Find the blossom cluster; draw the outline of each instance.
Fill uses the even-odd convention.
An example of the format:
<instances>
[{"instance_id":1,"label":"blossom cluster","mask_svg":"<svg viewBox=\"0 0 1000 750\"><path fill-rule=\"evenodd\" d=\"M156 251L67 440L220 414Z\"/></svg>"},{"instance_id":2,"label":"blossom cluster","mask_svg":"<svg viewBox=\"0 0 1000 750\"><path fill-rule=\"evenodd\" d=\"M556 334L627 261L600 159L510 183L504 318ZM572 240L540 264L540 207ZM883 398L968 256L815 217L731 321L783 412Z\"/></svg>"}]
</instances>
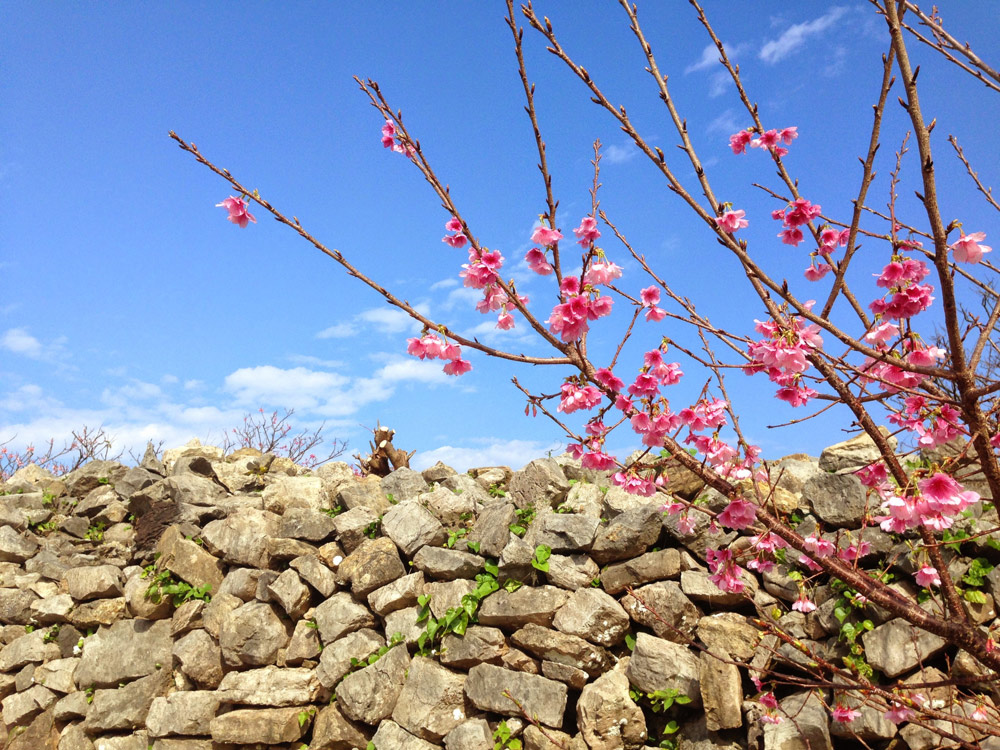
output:
<instances>
[{"instance_id":1,"label":"blossom cluster","mask_svg":"<svg viewBox=\"0 0 1000 750\"><path fill-rule=\"evenodd\" d=\"M461 347L457 344L452 344L443 339L426 332L422 337L408 339L407 353L422 359L437 359L448 360L443 369L446 374L458 376L470 371L472 367L469 362L461 358Z\"/></svg>"},{"instance_id":2,"label":"blossom cluster","mask_svg":"<svg viewBox=\"0 0 1000 750\"><path fill-rule=\"evenodd\" d=\"M791 126L781 130L773 129L767 130L761 135L754 137L757 132L756 128L748 128L729 136L730 147L735 155L746 153L746 147L766 149L776 157L782 157L788 154L788 149L784 147L791 144L792 140L798 137L797 126Z\"/></svg>"},{"instance_id":3,"label":"blossom cluster","mask_svg":"<svg viewBox=\"0 0 1000 750\"><path fill-rule=\"evenodd\" d=\"M743 368L746 374L764 372L779 388L775 396L795 407L806 404L818 394L802 382L802 375L810 366L808 356L812 350L823 348L818 326L810 324L799 316L789 316L784 322L755 320L757 333L765 334L765 338L750 344L748 351L752 362ZM812 302L806 304L811 308Z\"/></svg>"}]
</instances>

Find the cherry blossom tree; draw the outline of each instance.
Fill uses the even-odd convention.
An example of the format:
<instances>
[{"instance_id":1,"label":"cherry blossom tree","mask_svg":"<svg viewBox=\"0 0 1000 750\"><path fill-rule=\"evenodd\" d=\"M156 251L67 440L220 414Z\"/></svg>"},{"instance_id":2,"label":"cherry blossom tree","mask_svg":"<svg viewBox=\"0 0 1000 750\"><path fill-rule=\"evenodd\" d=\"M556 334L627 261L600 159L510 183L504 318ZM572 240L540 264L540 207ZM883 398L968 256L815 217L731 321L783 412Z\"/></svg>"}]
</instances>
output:
<instances>
[{"instance_id":1,"label":"cherry blossom tree","mask_svg":"<svg viewBox=\"0 0 1000 750\"><path fill-rule=\"evenodd\" d=\"M1000 656L992 626L979 626L970 614L971 598L952 565L957 531L969 516L997 517L965 483L974 473L994 499L1000 491L997 381L994 369L980 366L997 352L994 336L1000 312L986 227L968 227L942 213L935 159L944 158L933 117L920 106L920 90L934 82L911 63L910 46L922 43L983 84L986 96L1000 93L1000 74L945 28L939 16L907 1L870 0L887 33L869 138L850 212L826 212L808 195L809 176L796 177L786 157L796 149L797 126L767 121L697 0L689 4L733 83L746 125L728 139L733 159L754 159L777 174L771 216L750 215L737 201L720 201L633 4L620 6L679 139L679 151L668 155L644 137L626 113L562 44L557 29L529 3L518 9L508 0L508 22L542 179L542 212L524 260L533 273L551 278L555 303L527 299L507 274L503 253L486 248L403 119L374 80L356 80L380 118L382 146L421 174L444 208L444 244L467 254L459 274L465 286L480 291L477 311L495 316L498 329L524 326L552 349L549 356L533 356L489 346L425 315L363 272L342 251L325 246L305 228L173 132L176 144L225 181L234 194L222 202L231 221L245 228L253 202L424 326L406 349L413 357L442 360L444 372L460 377L472 368L465 349L513 364L554 367L560 385L551 393L537 393L514 379L532 414L541 413L566 432L570 451L587 469L606 470L626 492L659 499L682 531L707 518L711 526L745 532L742 543L704 551L713 582L726 593L747 593L746 569L762 573L784 565L800 588L790 609L807 615L817 608L812 593L822 585L835 586L852 608L876 607L970 655L977 665L972 676L952 674L939 683L902 683L876 673L856 649L839 661L827 660L782 625L783 610L758 612L757 625L775 646L771 665L748 668L765 724L796 719L783 713L776 695L789 687L822 690L834 722L851 723L865 706L876 708L891 722L919 722L957 746L977 748L982 737L1000 737L1000 716L989 695L1000 670ZM536 103L523 52L528 28L642 153L680 204L695 216L742 273L764 311L749 335L721 329L631 244L625 232L599 205L601 146L595 142L590 210L570 232L561 229ZM858 473L870 503L864 524L908 544L909 581L899 581L906 567L874 555L860 530L827 528L800 533L792 513L777 501L781 475L744 436L726 384L734 369L760 381L776 397L810 416L838 405L881 456ZM887 185L887 211L869 205L876 153L883 142L883 117L893 92L908 116L911 136L902 138ZM774 222L775 243L798 249L812 300L772 272L742 233L752 222ZM694 473L723 501L717 509L672 492L668 466ZM875 299L855 291L855 263L864 241L867 256L884 258ZM692 369L706 372L710 379L694 403L671 403L670 390ZM644 448L630 458L613 455L606 446L615 432L632 432ZM949 139L978 193L996 210L1000 208L951 135ZM920 212L897 210L904 177L916 183ZM624 353L644 335L643 324L664 322L637 362ZM982 313L971 314L960 302L968 290L982 295ZM926 310L938 309L944 328L934 344ZM804 655L794 670L778 656L782 644ZM616 342L609 358L599 359L590 337ZM917 450L960 444L961 448L920 461ZM683 346L674 330L694 331L702 350ZM612 310L629 310L623 330L611 331ZM904 173L904 155L914 149L920 173ZM627 279L620 261L629 257L643 278ZM942 686L951 691L945 704L926 696Z\"/></svg>"}]
</instances>

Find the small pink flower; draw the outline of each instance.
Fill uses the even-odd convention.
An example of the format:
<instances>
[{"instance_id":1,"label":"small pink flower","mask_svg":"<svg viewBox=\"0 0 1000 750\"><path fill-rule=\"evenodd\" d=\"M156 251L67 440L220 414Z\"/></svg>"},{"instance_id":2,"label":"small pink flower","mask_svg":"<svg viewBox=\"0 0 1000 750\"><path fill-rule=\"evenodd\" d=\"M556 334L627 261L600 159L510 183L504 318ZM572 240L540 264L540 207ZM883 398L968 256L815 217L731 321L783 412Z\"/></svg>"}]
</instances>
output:
<instances>
[{"instance_id":1,"label":"small pink flower","mask_svg":"<svg viewBox=\"0 0 1000 750\"><path fill-rule=\"evenodd\" d=\"M793 126L782 129L779 133L779 136L785 145L790 145L792 140L798 137L797 126Z\"/></svg>"},{"instance_id":2,"label":"small pink flower","mask_svg":"<svg viewBox=\"0 0 1000 750\"><path fill-rule=\"evenodd\" d=\"M861 712L857 710L838 704L832 711L831 713L834 720L839 723L848 723L853 721L861 716Z\"/></svg>"},{"instance_id":3,"label":"small pink flower","mask_svg":"<svg viewBox=\"0 0 1000 750\"><path fill-rule=\"evenodd\" d=\"M472 370L471 363L459 358L457 358L450 361L444 366L443 371L449 375L459 376Z\"/></svg>"},{"instance_id":4,"label":"small pink flower","mask_svg":"<svg viewBox=\"0 0 1000 750\"><path fill-rule=\"evenodd\" d=\"M540 275L548 275L552 273L554 269L548 262L543 252L538 248L533 248L526 253L525 259L531 269Z\"/></svg>"},{"instance_id":5,"label":"small pink flower","mask_svg":"<svg viewBox=\"0 0 1000 750\"><path fill-rule=\"evenodd\" d=\"M249 222L256 223L256 219L249 213L247 204L243 199L231 196L215 206L226 208L229 214L227 218L231 222L245 228Z\"/></svg>"},{"instance_id":6,"label":"small pink flower","mask_svg":"<svg viewBox=\"0 0 1000 750\"><path fill-rule=\"evenodd\" d=\"M597 228L597 223L595 218L591 216L586 216L581 221L581 225L573 230L573 231L580 245L585 246L594 241L602 235Z\"/></svg>"},{"instance_id":7,"label":"small pink flower","mask_svg":"<svg viewBox=\"0 0 1000 750\"><path fill-rule=\"evenodd\" d=\"M913 710L908 707L898 703L893 703L892 707L883 714L887 720L897 725L909 721L915 714Z\"/></svg>"},{"instance_id":8,"label":"small pink flower","mask_svg":"<svg viewBox=\"0 0 1000 750\"><path fill-rule=\"evenodd\" d=\"M796 246L802 242L803 238L803 232L796 227L788 227L781 231L777 236L782 239L783 244L786 244Z\"/></svg>"},{"instance_id":9,"label":"small pink flower","mask_svg":"<svg viewBox=\"0 0 1000 750\"><path fill-rule=\"evenodd\" d=\"M734 529L742 529L748 527L754 522L756 518L754 505L747 501L740 498L737 498L729 503L725 509L718 516L718 521L726 527Z\"/></svg>"},{"instance_id":10,"label":"small pink flower","mask_svg":"<svg viewBox=\"0 0 1000 750\"><path fill-rule=\"evenodd\" d=\"M800 593L800 595L792 605L791 609L804 613L808 613L816 610L817 608L816 604L807 597L806 597L804 593Z\"/></svg>"},{"instance_id":11,"label":"small pink flower","mask_svg":"<svg viewBox=\"0 0 1000 750\"><path fill-rule=\"evenodd\" d=\"M734 134L729 137L730 146L734 154L741 154L745 153L746 148L750 143L752 139L752 132L748 130L743 130Z\"/></svg>"},{"instance_id":12,"label":"small pink flower","mask_svg":"<svg viewBox=\"0 0 1000 750\"><path fill-rule=\"evenodd\" d=\"M828 264L821 261L818 265L812 264L805 270L804 275L809 281L817 281L822 279L833 268Z\"/></svg>"},{"instance_id":13,"label":"small pink flower","mask_svg":"<svg viewBox=\"0 0 1000 750\"><path fill-rule=\"evenodd\" d=\"M976 264L980 262L984 253L991 252L991 247L979 244L986 236L984 232L976 232L967 235L963 233L959 240L949 246L954 252L954 260L961 262L966 262Z\"/></svg>"},{"instance_id":14,"label":"small pink flower","mask_svg":"<svg viewBox=\"0 0 1000 750\"><path fill-rule=\"evenodd\" d=\"M729 233L733 233L740 229L748 226L748 221L742 217L746 216L744 210L730 210L724 212L722 216L715 218L715 222L720 228Z\"/></svg>"},{"instance_id":15,"label":"small pink flower","mask_svg":"<svg viewBox=\"0 0 1000 750\"><path fill-rule=\"evenodd\" d=\"M933 567L925 565L916 573L915 578L918 585L922 587L936 586L940 586L941 580L937 570Z\"/></svg>"},{"instance_id":16,"label":"small pink flower","mask_svg":"<svg viewBox=\"0 0 1000 750\"><path fill-rule=\"evenodd\" d=\"M773 693L769 691L770 692L765 693L760 696L759 701L762 705L769 709L777 709L778 705L776 698Z\"/></svg>"},{"instance_id":17,"label":"small pink flower","mask_svg":"<svg viewBox=\"0 0 1000 750\"><path fill-rule=\"evenodd\" d=\"M536 228L532 234L531 241L540 245L553 245L564 237L558 230L549 228L543 225Z\"/></svg>"}]
</instances>

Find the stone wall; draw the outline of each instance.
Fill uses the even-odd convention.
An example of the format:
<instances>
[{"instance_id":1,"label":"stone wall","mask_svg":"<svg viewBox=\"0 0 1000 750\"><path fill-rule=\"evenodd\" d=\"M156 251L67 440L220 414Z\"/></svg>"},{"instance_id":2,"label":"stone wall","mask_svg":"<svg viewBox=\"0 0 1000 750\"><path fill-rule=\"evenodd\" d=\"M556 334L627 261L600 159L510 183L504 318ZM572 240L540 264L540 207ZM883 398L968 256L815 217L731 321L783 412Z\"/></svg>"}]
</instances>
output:
<instances>
[{"instance_id":1,"label":"stone wall","mask_svg":"<svg viewBox=\"0 0 1000 750\"><path fill-rule=\"evenodd\" d=\"M792 611L800 589L786 565L746 579L746 595L725 594L711 582L705 562L706 546L745 549L749 538L713 527L701 513L690 530L648 499L628 495L568 457L540 459L515 472L502 466L459 473L445 466L361 479L340 462L309 472L286 460L244 449L229 456L196 442L132 468L98 460L58 479L32 466L18 472L0 491L0 695L6 747L22 750L216 750L250 748L395 750L508 748L594 750L676 747L703 750L762 747L768 749L855 747L852 730L871 746L918 750L941 746L938 737L915 725L895 726L869 706L850 724L829 723L825 694L784 688L777 697L796 721L767 725L746 669L804 657L770 635L762 641L750 618L767 618L833 661L849 653L838 612L844 599L827 584L814 589L815 612ZM911 580L905 543L873 529L857 533L866 512L866 493L851 472L875 458L870 444L858 439L829 448L819 460L795 455L774 465L781 478L772 501L798 516L803 534L818 528L840 548L868 541L871 555L895 556L901 579ZM859 607L846 621L872 623L858 638L872 667L891 677L922 681L976 673L980 665L872 607ZM726 502L679 468L671 474L672 490L719 511ZM986 603L969 604L973 618L989 625L998 578L990 573L979 588ZM951 557L960 578L976 556L995 557L982 536ZM990 509L970 530L997 524Z\"/></svg>"}]
</instances>

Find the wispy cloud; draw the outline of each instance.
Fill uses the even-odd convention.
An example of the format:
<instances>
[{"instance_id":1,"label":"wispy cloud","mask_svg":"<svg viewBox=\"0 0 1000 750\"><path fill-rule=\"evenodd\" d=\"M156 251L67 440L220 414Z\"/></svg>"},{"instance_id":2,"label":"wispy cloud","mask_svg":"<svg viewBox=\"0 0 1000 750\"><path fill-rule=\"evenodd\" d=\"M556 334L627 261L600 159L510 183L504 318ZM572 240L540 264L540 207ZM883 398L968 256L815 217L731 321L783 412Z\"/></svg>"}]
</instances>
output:
<instances>
[{"instance_id":1,"label":"wispy cloud","mask_svg":"<svg viewBox=\"0 0 1000 750\"><path fill-rule=\"evenodd\" d=\"M350 322L341 322L322 330L316 334L316 338L322 339L337 338L348 338L356 335L358 331Z\"/></svg>"},{"instance_id":2,"label":"wispy cloud","mask_svg":"<svg viewBox=\"0 0 1000 750\"><path fill-rule=\"evenodd\" d=\"M379 307L365 310L353 316L352 320L343 321L320 331L316 334L316 338L322 339L339 338L347 338L359 335L363 329L374 329L383 334L395 334L409 332L416 332L420 330L420 324L403 311L392 307ZM429 307L425 305L414 305L415 309L425 315L429 315Z\"/></svg>"},{"instance_id":3,"label":"wispy cloud","mask_svg":"<svg viewBox=\"0 0 1000 750\"><path fill-rule=\"evenodd\" d=\"M17 355L36 360L52 363L62 363L67 359L68 353L65 346L68 339L64 336L57 337L48 343L44 343L32 335L24 328L10 328L0 338L0 348Z\"/></svg>"},{"instance_id":4,"label":"wispy cloud","mask_svg":"<svg viewBox=\"0 0 1000 750\"><path fill-rule=\"evenodd\" d=\"M740 129L740 125L737 120L733 109L726 109L711 121L705 129L709 134L716 133L727 135L734 133Z\"/></svg>"},{"instance_id":5,"label":"wispy cloud","mask_svg":"<svg viewBox=\"0 0 1000 750\"><path fill-rule=\"evenodd\" d=\"M35 359L40 359L44 349L40 341L31 335L24 328L14 328L6 331L0 339L0 346L13 353Z\"/></svg>"},{"instance_id":6,"label":"wispy cloud","mask_svg":"<svg viewBox=\"0 0 1000 750\"><path fill-rule=\"evenodd\" d=\"M640 151L630 140L621 145L616 144L612 144L606 147L602 152L602 163L606 162L611 165L623 164L630 161L639 155Z\"/></svg>"},{"instance_id":7,"label":"wispy cloud","mask_svg":"<svg viewBox=\"0 0 1000 750\"><path fill-rule=\"evenodd\" d=\"M544 456L550 451L555 455L561 454L565 448L565 442L554 441L549 443L536 441L514 440L506 440L502 438L481 438L470 440L468 446L459 446L445 445L432 450L418 453L415 457L412 464L415 470L423 470L439 461L460 471L473 467L504 465L518 470L531 461Z\"/></svg>"},{"instance_id":8,"label":"wispy cloud","mask_svg":"<svg viewBox=\"0 0 1000 750\"><path fill-rule=\"evenodd\" d=\"M349 383L350 379L337 373L319 371L300 367L285 369L270 365L241 368L226 376L223 386L224 390L232 394L240 404L250 407L265 405L282 405L291 408L315 408L337 394Z\"/></svg>"},{"instance_id":9,"label":"wispy cloud","mask_svg":"<svg viewBox=\"0 0 1000 750\"><path fill-rule=\"evenodd\" d=\"M767 41L762 47L758 55L760 59L769 64L775 64L800 49L810 37L825 31L838 21L849 9L843 6L835 6L826 13L811 21L793 25L787 29L776 39Z\"/></svg>"}]
</instances>

